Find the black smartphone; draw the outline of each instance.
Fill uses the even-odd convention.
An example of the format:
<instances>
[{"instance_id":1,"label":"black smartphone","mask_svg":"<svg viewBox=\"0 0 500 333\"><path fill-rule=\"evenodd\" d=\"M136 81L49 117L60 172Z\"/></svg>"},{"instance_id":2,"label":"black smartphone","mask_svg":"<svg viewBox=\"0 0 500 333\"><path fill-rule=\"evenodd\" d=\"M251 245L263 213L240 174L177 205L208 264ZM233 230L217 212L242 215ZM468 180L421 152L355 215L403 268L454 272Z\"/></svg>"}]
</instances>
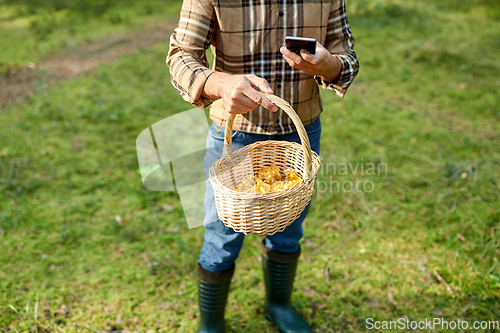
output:
<instances>
[{"instance_id":1,"label":"black smartphone","mask_svg":"<svg viewBox=\"0 0 500 333\"><path fill-rule=\"evenodd\" d=\"M316 39L312 38L286 36L285 38L285 42L286 48L295 53L299 55L300 55L300 50L303 49L307 50L310 54L315 54L316 46Z\"/></svg>"}]
</instances>

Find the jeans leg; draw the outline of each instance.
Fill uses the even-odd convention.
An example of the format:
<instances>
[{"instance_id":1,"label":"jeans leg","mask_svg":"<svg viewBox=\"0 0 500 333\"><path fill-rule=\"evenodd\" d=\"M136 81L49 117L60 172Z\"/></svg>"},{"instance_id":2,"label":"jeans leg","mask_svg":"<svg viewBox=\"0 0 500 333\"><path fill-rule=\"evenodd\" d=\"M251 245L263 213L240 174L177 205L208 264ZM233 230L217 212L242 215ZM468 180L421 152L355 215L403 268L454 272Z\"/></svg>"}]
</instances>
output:
<instances>
[{"instance_id":1,"label":"jeans leg","mask_svg":"<svg viewBox=\"0 0 500 333\"><path fill-rule=\"evenodd\" d=\"M244 239L244 234L235 232L234 230L225 226L223 222L218 219L215 203L214 194L211 185L207 179L206 193L204 202L205 216L204 222L205 228L204 243L198 261L203 269L212 272L217 272L229 269L237 258L242 247ZM222 156L222 152L224 137L224 129L216 125L212 124L207 139L207 152L205 158L205 164L204 168L208 179L208 169ZM233 150L236 150L254 142L267 139L267 137L262 135L249 134L241 132L233 132Z\"/></svg>"},{"instance_id":2,"label":"jeans leg","mask_svg":"<svg viewBox=\"0 0 500 333\"><path fill-rule=\"evenodd\" d=\"M264 243L265 247L278 252L291 253L298 251L299 247L299 242L303 235L303 229L302 224L310 208L310 202L298 218L282 232L279 232L271 236L266 236ZM305 127L307 132L312 150L319 154L320 148L321 125L320 118L313 123ZM297 132L295 132L288 134L279 136L275 139L300 143L300 139Z\"/></svg>"}]
</instances>

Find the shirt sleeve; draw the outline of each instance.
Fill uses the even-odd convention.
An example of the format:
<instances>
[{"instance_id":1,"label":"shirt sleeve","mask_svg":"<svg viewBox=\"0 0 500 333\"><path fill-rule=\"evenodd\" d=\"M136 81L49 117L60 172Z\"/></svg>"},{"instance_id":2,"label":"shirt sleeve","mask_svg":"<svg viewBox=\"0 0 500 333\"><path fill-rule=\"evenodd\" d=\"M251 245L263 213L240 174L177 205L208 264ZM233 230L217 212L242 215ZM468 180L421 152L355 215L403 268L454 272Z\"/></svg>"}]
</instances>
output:
<instances>
[{"instance_id":1,"label":"shirt sleeve","mask_svg":"<svg viewBox=\"0 0 500 333\"><path fill-rule=\"evenodd\" d=\"M206 98L201 95L207 78L215 71L208 68L209 65L206 56L206 51L210 46L216 23L216 19L213 6L207 0L184 0L180 15L179 23L170 38L170 46L167 58L166 60L170 70L170 78L173 85L179 92L183 99L198 107L206 107L214 101Z\"/></svg>"},{"instance_id":2,"label":"shirt sleeve","mask_svg":"<svg viewBox=\"0 0 500 333\"><path fill-rule=\"evenodd\" d=\"M327 82L320 76L315 76L317 83L323 88L336 91L337 95L344 97L346 91L358 73L359 65L356 54L353 49L354 45L354 39L352 35L350 26L347 17L345 0L333 0L328 22L325 46L332 54L340 60L341 66L341 70L339 78L334 82Z\"/></svg>"}]
</instances>

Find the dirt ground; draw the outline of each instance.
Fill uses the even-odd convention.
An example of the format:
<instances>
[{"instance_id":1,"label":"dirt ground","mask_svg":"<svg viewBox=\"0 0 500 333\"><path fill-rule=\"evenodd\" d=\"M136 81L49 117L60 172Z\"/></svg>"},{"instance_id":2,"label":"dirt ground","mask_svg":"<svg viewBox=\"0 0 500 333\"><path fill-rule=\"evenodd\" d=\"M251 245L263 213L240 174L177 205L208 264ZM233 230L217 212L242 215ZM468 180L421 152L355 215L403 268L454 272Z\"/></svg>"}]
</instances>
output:
<instances>
[{"instance_id":1,"label":"dirt ground","mask_svg":"<svg viewBox=\"0 0 500 333\"><path fill-rule=\"evenodd\" d=\"M171 33L175 27L174 22L161 22L147 29L110 36L95 42L78 46L38 64L28 64L23 68L10 69L0 74L0 108L10 104L18 102L25 98L32 96L36 91L37 86L41 84L53 84L58 81L70 79L83 74L99 64L113 61L123 55L138 51L142 47L149 47L157 43L168 41Z\"/></svg>"}]
</instances>

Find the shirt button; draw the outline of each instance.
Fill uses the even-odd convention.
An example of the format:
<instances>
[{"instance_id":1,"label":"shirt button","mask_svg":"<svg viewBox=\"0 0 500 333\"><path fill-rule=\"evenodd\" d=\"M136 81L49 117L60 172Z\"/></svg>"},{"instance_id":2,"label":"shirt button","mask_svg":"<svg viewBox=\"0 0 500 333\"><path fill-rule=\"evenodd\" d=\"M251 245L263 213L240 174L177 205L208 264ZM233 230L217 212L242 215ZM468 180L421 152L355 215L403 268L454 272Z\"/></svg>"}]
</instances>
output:
<instances>
[{"instance_id":1,"label":"shirt button","mask_svg":"<svg viewBox=\"0 0 500 333\"><path fill-rule=\"evenodd\" d=\"M284 13L280 11L279 14L280 17L283 17L284 15Z\"/></svg>"},{"instance_id":2,"label":"shirt button","mask_svg":"<svg viewBox=\"0 0 500 333\"><path fill-rule=\"evenodd\" d=\"M281 84L278 84L277 87L277 89L281 89Z\"/></svg>"}]
</instances>

